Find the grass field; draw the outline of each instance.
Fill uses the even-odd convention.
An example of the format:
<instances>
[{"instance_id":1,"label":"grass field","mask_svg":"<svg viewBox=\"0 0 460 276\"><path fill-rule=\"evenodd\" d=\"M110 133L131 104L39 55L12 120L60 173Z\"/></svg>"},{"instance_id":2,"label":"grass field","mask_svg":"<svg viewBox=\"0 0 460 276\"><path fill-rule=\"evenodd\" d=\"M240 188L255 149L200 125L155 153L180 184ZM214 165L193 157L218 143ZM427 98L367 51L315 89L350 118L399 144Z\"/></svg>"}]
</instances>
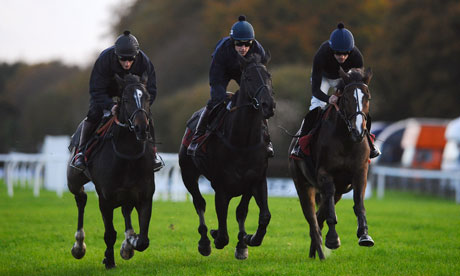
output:
<instances>
[{"instance_id":1,"label":"grass field","mask_svg":"<svg viewBox=\"0 0 460 276\"><path fill-rule=\"evenodd\" d=\"M351 200L343 200L337 204L338 230L342 243L339 249L327 252L328 257L323 261L308 258L309 240L307 221L303 218L297 198L268 198L272 217L264 243L259 247L249 249L249 259L242 261L236 260L233 255L237 240L237 225L235 219L235 207L238 201L233 200L229 209L229 226L230 244L222 250L212 248L211 256L203 257L197 252L198 232L198 218L191 202L155 202L149 232L150 246L145 252L136 252L132 260L124 261L118 254L123 237L124 226L120 209L115 209L115 226L118 233L115 260L118 267L107 272L101 263L105 248L103 239L104 229L95 194L90 192L85 214L85 226L87 250L86 256L80 260L74 259L70 252L75 237L77 210L71 193L66 193L59 199L54 192L42 191L40 197L34 198L32 190L24 188L15 188L14 198L8 198L4 183L0 183L0 275L225 275L460 275L460 205L439 199L394 192L386 192L384 201L374 197L365 201L370 234L377 244L371 248L358 247L356 235L356 219L353 212ZM248 233L253 233L257 225L258 208L252 200L246 226ZM207 196L208 209L206 215L208 227L215 228L217 223L212 196ZM137 222L137 213L133 212L134 217Z\"/></svg>"}]
</instances>

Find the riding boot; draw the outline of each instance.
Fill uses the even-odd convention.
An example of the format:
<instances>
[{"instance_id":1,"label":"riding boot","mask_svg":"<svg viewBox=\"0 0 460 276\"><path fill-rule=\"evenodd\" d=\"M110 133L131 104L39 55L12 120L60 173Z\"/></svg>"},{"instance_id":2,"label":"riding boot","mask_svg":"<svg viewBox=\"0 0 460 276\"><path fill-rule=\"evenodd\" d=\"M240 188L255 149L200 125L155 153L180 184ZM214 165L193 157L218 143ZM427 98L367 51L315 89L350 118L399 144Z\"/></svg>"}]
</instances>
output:
<instances>
[{"instance_id":1,"label":"riding boot","mask_svg":"<svg viewBox=\"0 0 460 276\"><path fill-rule=\"evenodd\" d=\"M155 142L156 142L155 135L155 133L153 125L153 120L150 118L149 122L150 134L153 143L154 161L153 169L155 173L156 172L160 170L164 167L164 163L163 160L158 158L160 156L157 154L157 150Z\"/></svg>"},{"instance_id":2,"label":"riding boot","mask_svg":"<svg viewBox=\"0 0 460 276\"><path fill-rule=\"evenodd\" d=\"M367 117L367 129L368 131L366 136L370 147L370 157L368 158L372 159L377 157L381 154L380 150L376 147L374 143L373 138L371 138L371 122L372 122L370 114L368 114Z\"/></svg>"},{"instance_id":3,"label":"riding boot","mask_svg":"<svg viewBox=\"0 0 460 276\"><path fill-rule=\"evenodd\" d=\"M315 125L319 116L318 112L322 109L318 107L306 113L304 120L302 122L300 132L298 135L298 137L294 147L293 148L291 152L291 156L292 155L300 157L300 152L301 150L299 142L299 139L304 136L308 134L312 130Z\"/></svg>"},{"instance_id":4,"label":"riding boot","mask_svg":"<svg viewBox=\"0 0 460 276\"><path fill-rule=\"evenodd\" d=\"M191 143L188 147L187 152L188 155L194 156L199 144L198 138L205 134L207 128L210 110L206 107L203 112L202 112L197 125L196 130Z\"/></svg>"},{"instance_id":5,"label":"riding boot","mask_svg":"<svg viewBox=\"0 0 460 276\"><path fill-rule=\"evenodd\" d=\"M95 124L90 122L85 119L83 122L81 129L80 139L78 149L78 154L74 156L74 157L70 165L71 166L78 170L83 171L86 169L86 162L85 158L84 153L85 146L94 130Z\"/></svg>"},{"instance_id":6,"label":"riding boot","mask_svg":"<svg viewBox=\"0 0 460 276\"><path fill-rule=\"evenodd\" d=\"M268 121L267 119L263 119L262 122L262 126L263 130L264 140L267 144L267 148L266 148L268 155L269 158L273 158L274 156L274 151L269 132L268 125Z\"/></svg>"},{"instance_id":7,"label":"riding boot","mask_svg":"<svg viewBox=\"0 0 460 276\"><path fill-rule=\"evenodd\" d=\"M381 154L380 150L376 147L373 141L372 142L371 134L367 133L367 138L370 148L370 159L376 158L377 157Z\"/></svg>"}]
</instances>

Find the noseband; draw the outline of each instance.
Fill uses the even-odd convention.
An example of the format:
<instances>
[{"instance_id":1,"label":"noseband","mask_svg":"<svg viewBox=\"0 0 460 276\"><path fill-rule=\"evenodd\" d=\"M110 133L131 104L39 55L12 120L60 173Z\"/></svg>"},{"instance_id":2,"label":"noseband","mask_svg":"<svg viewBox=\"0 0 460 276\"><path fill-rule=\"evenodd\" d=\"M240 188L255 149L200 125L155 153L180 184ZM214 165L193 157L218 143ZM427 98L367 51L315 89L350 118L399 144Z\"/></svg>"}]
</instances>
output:
<instances>
[{"instance_id":1,"label":"noseband","mask_svg":"<svg viewBox=\"0 0 460 276\"><path fill-rule=\"evenodd\" d=\"M367 121L367 116L361 109L360 105L361 103L357 100L357 103L356 112L350 115L347 114L346 111L342 110L343 109L338 109L337 112L341 118L342 118L346 125L349 133L352 133L353 129L354 129L351 121L356 117L360 115L363 116L364 121L368 122ZM367 91L368 87L365 83L355 82L353 82L348 84L343 88L343 92L339 95L339 97L343 96L345 90L351 86L354 85L359 86L363 86ZM364 129L360 134L360 138L362 139L366 134L368 130ZM356 99L359 99L358 98L358 93L356 88L354 91Z\"/></svg>"}]
</instances>

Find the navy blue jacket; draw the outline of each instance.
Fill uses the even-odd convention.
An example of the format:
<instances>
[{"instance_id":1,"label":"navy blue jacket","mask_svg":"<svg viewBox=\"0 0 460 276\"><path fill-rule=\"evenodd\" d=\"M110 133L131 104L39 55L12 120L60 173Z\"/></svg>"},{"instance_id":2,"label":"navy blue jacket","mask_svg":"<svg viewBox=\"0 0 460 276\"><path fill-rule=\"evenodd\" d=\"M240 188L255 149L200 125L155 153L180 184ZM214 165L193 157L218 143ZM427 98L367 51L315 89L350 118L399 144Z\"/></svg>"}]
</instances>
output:
<instances>
[{"instance_id":1,"label":"navy blue jacket","mask_svg":"<svg viewBox=\"0 0 460 276\"><path fill-rule=\"evenodd\" d=\"M116 82L114 76L117 73L122 79L125 74L131 73L140 76L145 72L147 72L148 79L146 87L147 90L150 95L150 106L156 98L157 89L156 86L156 77L154 67L150 60L143 51L140 51L129 70L124 70L118 60L118 58L114 52L115 48L114 45L104 50L97 59L92 70L90 79L89 92L91 97L90 101L91 105L95 105L103 108L104 109L110 110L114 103L111 98L115 96L121 96Z\"/></svg>"},{"instance_id":2,"label":"navy blue jacket","mask_svg":"<svg viewBox=\"0 0 460 276\"><path fill-rule=\"evenodd\" d=\"M209 78L211 89L211 99L207 107L211 107L216 104L225 99L226 95L226 90L229 82L233 79L239 84L241 79L242 71L238 58L238 53L235 49L233 41L230 37L225 37L218 42L212 56L212 60L209 74ZM265 59L265 51L261 44L258 41L254 40L253 44L247 54L248 56L252 53L257 53Z\"/></svg>"},{"instance_id":3,"label":"navy blue jacket","mask_svg":"<svg viewBox=\"0 0 460 276\"><path fill-rule=\"evenodd\" d=\"M314 57L312 71L311 81L312 91L312 95L321 100L327 103L330 96L326 95L325 93L321 92L320 88L323 77L330 79L336 79L340 78L339 73L339 68L342 67L345 72L346 72L352 68L363 68L363 57L356 45L343 64L339 64L335 58L332 50L329 45L329 41L324 41L320 47Z\"/></svg>"}]
</instances>

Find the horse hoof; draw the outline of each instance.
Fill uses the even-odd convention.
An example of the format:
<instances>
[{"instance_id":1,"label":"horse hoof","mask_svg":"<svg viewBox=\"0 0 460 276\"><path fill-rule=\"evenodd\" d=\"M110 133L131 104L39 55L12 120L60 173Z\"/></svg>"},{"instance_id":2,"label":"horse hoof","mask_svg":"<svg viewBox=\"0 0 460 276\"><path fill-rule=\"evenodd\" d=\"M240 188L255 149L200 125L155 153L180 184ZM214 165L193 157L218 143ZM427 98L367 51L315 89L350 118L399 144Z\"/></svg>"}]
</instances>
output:
<instances>
[{"instance_id":1,"label":"horse hoof","mask_svg":"<svg viewBox=\"0 0 460 276\"><path fill-rule=\"evenodd\" d=\"M361 246L372 247L374 244L374 242L372 238L368 235L365 234L363 235L359 238L359 245Z\"/></svg>"},{"instance_id":2,"label":"horse hoof","mask_svg":"<svg viewBox=\"0 0 460 276\"><path fill-rule=\"evenodd\" d=\"M114 262L110 262L106 259L108 258L104 258L102 263L104 264L106 269L112 269L116 267L115 263Z\"/></svg>"},{"instance_id":3,"label":"horse hoof","mask_svg":"<svg viewBox=\"0 0 460 276\"><path fill-rule=\"evenodd\" d=\"M199 244L198 249L199 253L203 256L209 256L211 252L211 247L210 245L204 246L200 246Z\"/></svg>"},{"instance_id":4,"label":"horse hoof","mask_svg":"<svg viewBox=\"0 0 460 276\"><path fill-rule=\"evenodd\" d=\"M337 239L333 239L332 241L327 239L326 238L325 246L330 249L332 250L337 249L339 248L341 244L340 239L338 236Z\"/></svg>"},{"instance_id":5,"label":"horse hoof","mask_svg":"<svg viewBox=\"0 0 460 276\"><path fill-rule=\"evenodd\" d=\"M235 258L239 260L244 260L248 258L248 249L247 247L245 248L236 248L235 251Z\"/></svg>"},{"instance_id":6,"label":"horse hoof","mask_svg":"<svg viewBox=\"0 0 460 276\"><path fill-rule=\"evenodd\" d=\"M71 252L73 256L75 259L79 259L83 258L86 252L86 244L83 242L80 247L79 243L78 245L78 242L75 242L73 248L72 246Z\"/></svg>"},{"instance_id":7,"label":"horse hoof","mask_svg":"<svg viewBox=\"0 0 460 276\"><path fill-rule=\"evenodd\" d=\"M124 240L121 247L120 251L120 255L124 260L128 260L132 258L134 254L134 250L132 245L126 240Z\"/></svg>"}]
</instances>

